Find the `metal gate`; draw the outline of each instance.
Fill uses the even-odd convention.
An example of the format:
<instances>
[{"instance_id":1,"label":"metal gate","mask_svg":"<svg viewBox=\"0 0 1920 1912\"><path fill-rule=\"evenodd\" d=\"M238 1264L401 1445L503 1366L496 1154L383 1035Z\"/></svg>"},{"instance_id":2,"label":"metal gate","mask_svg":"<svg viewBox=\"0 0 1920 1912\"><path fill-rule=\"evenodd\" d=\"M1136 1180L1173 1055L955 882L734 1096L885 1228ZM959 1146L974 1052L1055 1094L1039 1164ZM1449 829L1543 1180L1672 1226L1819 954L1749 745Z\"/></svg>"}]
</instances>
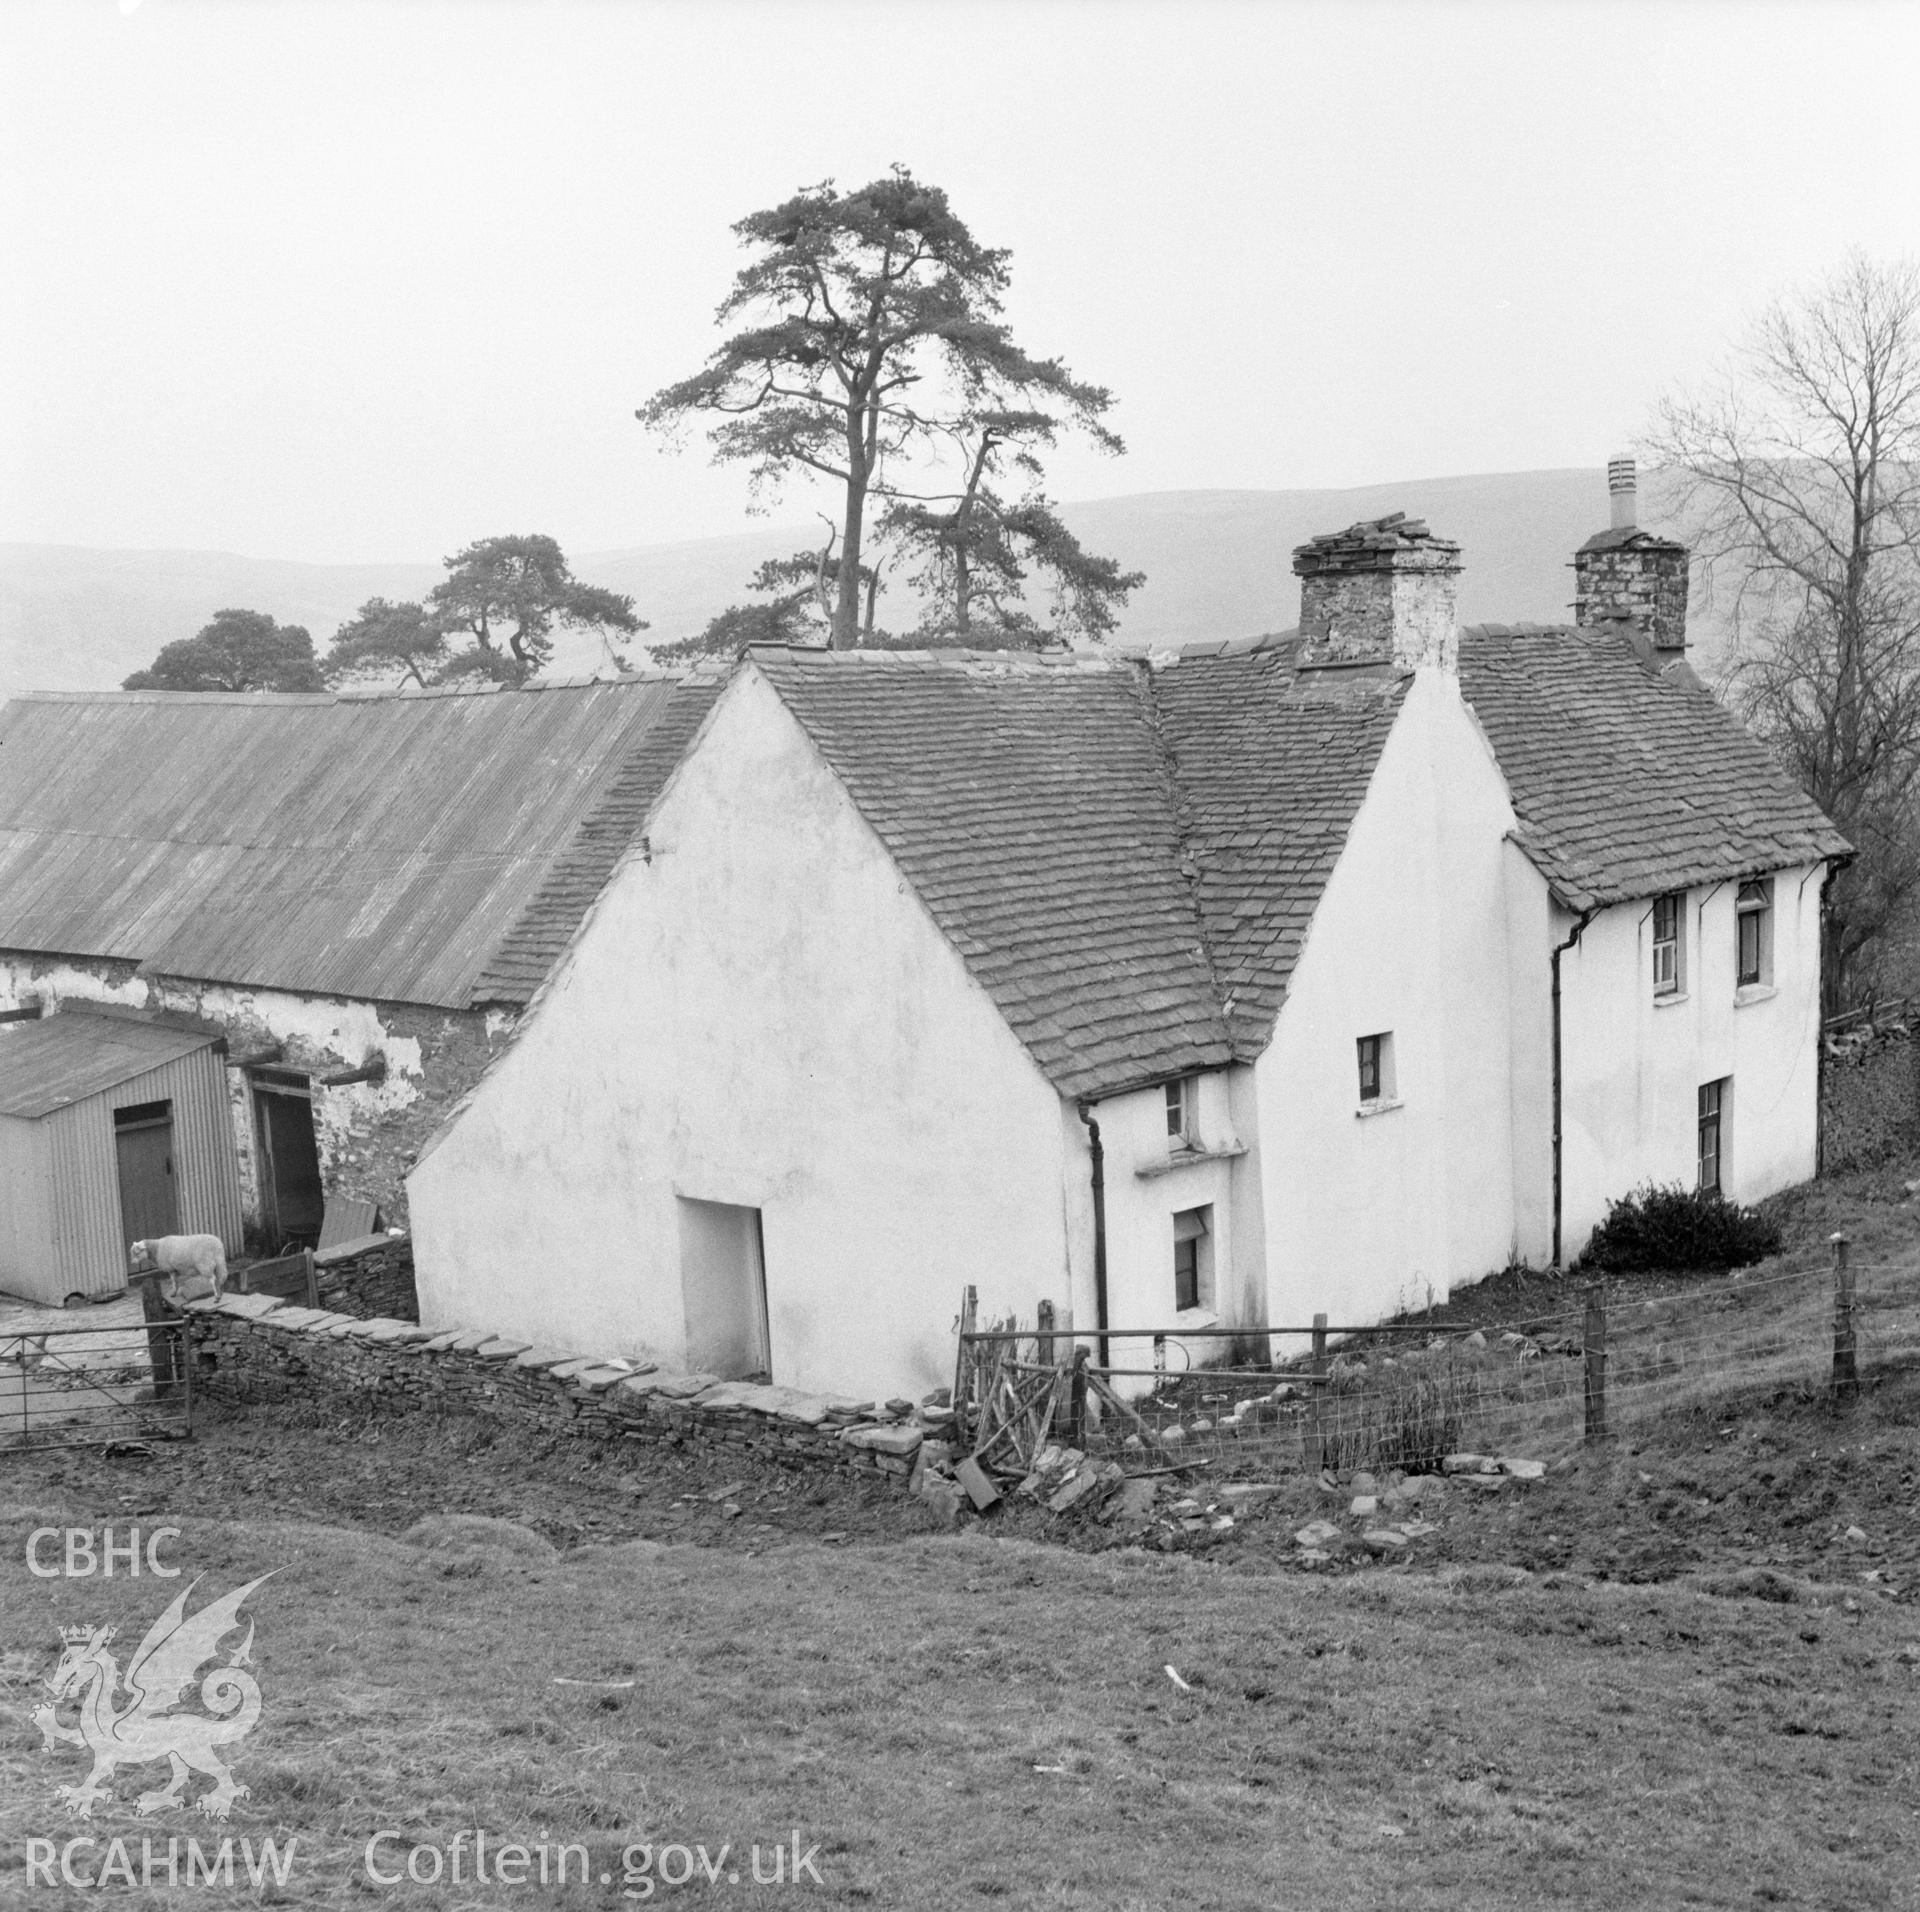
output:
<instances>
[{"instance_id":1,"label":"metal gate","mask_svg":"<svg viewBox=\"0 0 1920 1912\"><path fill-rule=\"evenodd\" d=\"M184 1321L170 1320L106 1326L0 1331L0 1452L185 1437L191 1430L192 1398L191 1365Z\"/></svg>"}]
</instances>

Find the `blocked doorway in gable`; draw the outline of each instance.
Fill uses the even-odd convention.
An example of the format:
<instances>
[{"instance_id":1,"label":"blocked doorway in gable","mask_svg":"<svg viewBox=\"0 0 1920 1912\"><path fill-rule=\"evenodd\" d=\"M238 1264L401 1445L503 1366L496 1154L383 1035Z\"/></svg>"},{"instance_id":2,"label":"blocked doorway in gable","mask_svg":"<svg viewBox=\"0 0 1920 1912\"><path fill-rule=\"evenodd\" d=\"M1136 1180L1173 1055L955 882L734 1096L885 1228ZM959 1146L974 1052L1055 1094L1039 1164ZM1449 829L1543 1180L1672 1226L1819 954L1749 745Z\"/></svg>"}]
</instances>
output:
<instances>
[{"instance_id":1,"label":"blocked doorway in gable","mask_svg":"<svg viewBox=\"0 0 1920 1912\"><path fill-rule=\"evenodd\" d=\"M687 1368L729 1379L771 1378L771 1369L761 1211L757 1208L681 1197L677 1199Z\"/></svg>"}]
</instances>

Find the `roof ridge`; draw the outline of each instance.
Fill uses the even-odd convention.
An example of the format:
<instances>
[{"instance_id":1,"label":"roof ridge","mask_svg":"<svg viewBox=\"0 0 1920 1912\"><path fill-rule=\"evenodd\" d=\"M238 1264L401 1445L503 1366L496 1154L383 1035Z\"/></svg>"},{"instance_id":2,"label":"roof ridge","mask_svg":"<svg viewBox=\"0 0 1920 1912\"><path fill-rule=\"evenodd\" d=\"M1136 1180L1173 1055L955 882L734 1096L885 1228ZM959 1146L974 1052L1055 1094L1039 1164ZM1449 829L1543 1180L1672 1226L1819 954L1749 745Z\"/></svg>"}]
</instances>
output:
<instances>
[{"instance_id":1,"label":"roof ridge","mask_svg":"<svg viewBox=\"0 0 1920 1912\"><path fill-rule=\"evenodd\" d=\"M845 669L861 665L920 664L987 667L991 669L1057 670L1079 668L1107 669L1140 661L1113 646L1096 650L1049 649L1040 651L961 647L857 647L835 651L822 646L757 643L747 645L745 655L763 663L775 660Z\"/></svg>"},{"instance_id":2,"label":"roof ridge","mask_svg":"<svg viewBox=\"0 0 1920 1912\"><path fill-rule=\"evenodd\" d=\"M683 668L659 667L609 675L591 674L532 680L520 685L490 683L378 686L348 685L311 692L133 689L30 689L11 692L6 702L70 704L167 704L200 707L240 705L282 709L470 697L493 697L698 681L732 668L732 659L718 672L710 660L698 660Z\"/></svg>"}]
</instances>

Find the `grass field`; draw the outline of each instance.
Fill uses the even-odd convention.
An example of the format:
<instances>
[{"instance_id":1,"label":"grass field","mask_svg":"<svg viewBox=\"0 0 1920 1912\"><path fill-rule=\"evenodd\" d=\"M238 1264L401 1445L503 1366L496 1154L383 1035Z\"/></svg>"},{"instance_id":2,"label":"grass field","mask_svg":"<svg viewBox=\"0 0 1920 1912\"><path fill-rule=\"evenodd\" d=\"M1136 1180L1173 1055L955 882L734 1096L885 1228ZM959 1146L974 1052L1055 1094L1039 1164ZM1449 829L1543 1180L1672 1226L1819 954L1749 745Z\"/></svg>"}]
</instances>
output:
<instances>
[{"instance_id":1,"label":"grass field","mask_svg":"<svg viewBox=\"0 0 1920 1912\"><path fill-rule=\"evenodd\" d=\"M757 1556L629 1543L556 1554L514 1532L452 1549L302 1523L189 1521L174 1554L214 1592L278 1568L255 1608L265 1715L234 1763L252 1789L227 1831L298 1839L298 1860L277 1900L301 1905L616 1902L624 1846L763 1847L799 1836L821 1877L784 1896L881 1906L1314 1907L1896 1905L1908 1903L1920 1856L1920 1628L1903 1605L1717 1598L1688 1586L1583 1585L1483 1568L1315 1581L1134 1554L1091 1558L1023 1541L926 1537L852 1553L809 1542ZM586 1890L372 1886L362 1852L370 1833L392 1827L377 1865L476 1826L500 1841L580 1841L596 1879ZM78 1776L79 1754L47 1757L22 1727L7 1741L0 1902L52 1901L24 1875L25 1838L212 1832L186 1813L136 1821L123 1797L84 1828L62 1818L51 1788ZM21 1583L26 1521L10 1508L3 1649L12 1668L46 1670L57 1624L124 1616L128 1644L161 1601L154 1581ZM743 1883L686 1892L762 1899Z\"/></svg>"},{"instance_id":2,"label":"grass field","mask_svg":"<svg viewBox=\"0 0 1920 1912\"><path fill-rule=\"evenodd\" d=\"M298 1841L292 1872L264 1901L307 1906L608 1905L654 1881L653 1902L1125 1908L1874 1907L1920 1903L1920 1376L1892 1367L1844 1413L1799 1383L1693 1401L1508 1497L1463 1503L1392 1567L1296 1571L1285 1496L1197 1555L1143 1553L1096 1524L1066 1527L1026 1504L955 1536L878 1482L729 1477L715 1456L534 1444L475 1423L214 1415L193 1441L144 1458L85 1453L0 1456L0 1675L12 1723L0 1737L0 1906L53 1904L77 1895L28 1871L28 1840L98 1839L75 1858L83 1876L125 1838L137 1875L141 1837ZM274 1569L252 1606L263 1714L233 1759L250 1792L223 1829L185 1811L138 1820L130 1801L165 1769L125 1769L91 1821L68 1820L53 1794L84 1771L79 1750L46 1751L25 1719L60 1651L59 1626L116 1621L121 1663L182 1580L33 1577L25 1555L34 1528L178 1526L168 1550L208 1598ZM468 1838L461 1884L370 1878L366 1842L384 1873L477 1827L490 1843L585 1847L588 1884L473 1884ZM1887 1178L1802 1199L1794 1253L1844 1223L1883 1270L1920 1255L1901 1181ZM99 1887L102 1902L185 1906L256 1898L243 1876L233 1887ZM796 1837L812 1863L801 1885L753 1885L751 1847L764 1873ZM658 1855L623 1887L625 1848Z\"/></svg>"}]
</instances>

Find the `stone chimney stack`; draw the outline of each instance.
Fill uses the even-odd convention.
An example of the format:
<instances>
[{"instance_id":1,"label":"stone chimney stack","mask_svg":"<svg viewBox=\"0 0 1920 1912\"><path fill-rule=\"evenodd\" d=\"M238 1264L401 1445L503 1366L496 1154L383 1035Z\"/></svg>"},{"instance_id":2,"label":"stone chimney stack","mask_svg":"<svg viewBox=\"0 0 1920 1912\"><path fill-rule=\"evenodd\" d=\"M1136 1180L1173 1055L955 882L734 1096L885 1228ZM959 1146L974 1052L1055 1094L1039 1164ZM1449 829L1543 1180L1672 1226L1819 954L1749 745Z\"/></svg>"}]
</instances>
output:
<instances>
[{"instance_id":1,"label":"stone chimney stack","mask_svg":"<svg viewBox=\"0 0 1920 1912\"><path fill-rule=\"evenodd\" d=\"M1293 552L1293 569L1301 580L1302 666L1392 664L1406 670L1432 664L1451 671L1457 667L1457 592L1461 563L1459 545L1434 535L1425 523L1396 514L1315 538Z\"/></svg>"},{"instance_id":2,"label":"stone chimney stack","mask_svg":"<svg viewBox=\"0 0 1920 1912\"><path fill-rule=\"evenodd\" d=\"M1573 561L1576 575L1575 621L1579 626L1622 625L1646 638L1657 655L1667 662L1685 656L1689 553L1685 546L1641 530L1637 525L1637 482L1633 459L1623 456L1610 460L1608 470L1611 525L1581 546Z\"/></svg>"}]
</instances>

